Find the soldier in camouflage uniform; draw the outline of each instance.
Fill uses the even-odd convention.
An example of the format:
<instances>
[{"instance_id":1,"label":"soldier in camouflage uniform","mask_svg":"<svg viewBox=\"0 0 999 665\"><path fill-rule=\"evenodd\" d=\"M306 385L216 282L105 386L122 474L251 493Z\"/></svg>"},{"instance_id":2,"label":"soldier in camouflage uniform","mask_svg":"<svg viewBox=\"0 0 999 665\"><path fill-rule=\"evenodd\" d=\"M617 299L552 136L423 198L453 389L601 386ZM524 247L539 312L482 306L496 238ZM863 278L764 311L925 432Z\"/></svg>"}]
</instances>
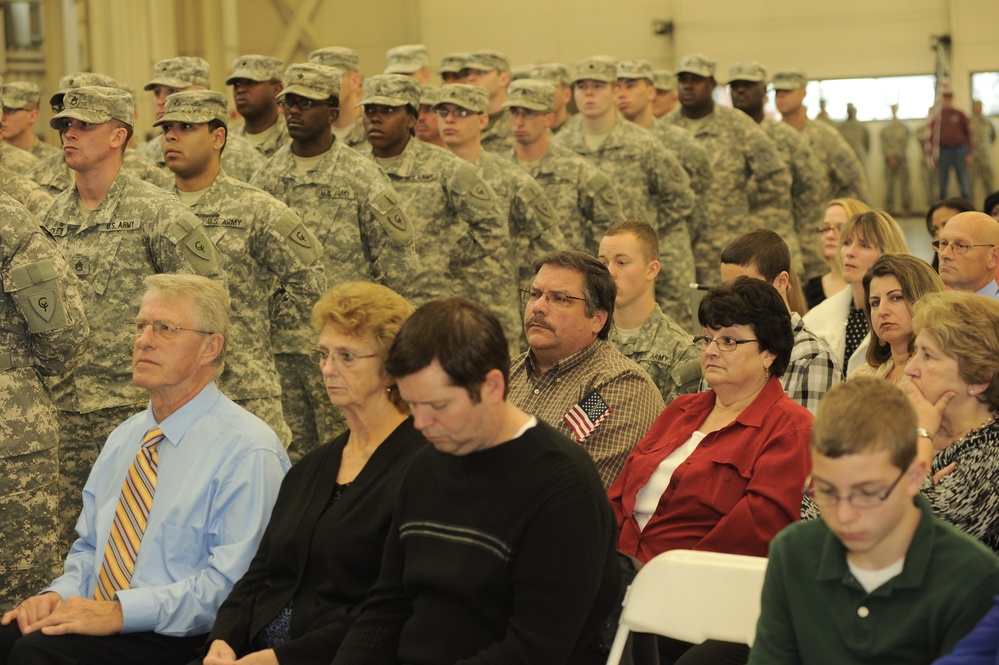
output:
<instances>
[{"instance_id":1,"label":"soldier in camouflage uniform","mask_svg":"<svg viewBox=\"0 0 999 665\"><path fill-rule=\"evenodd\" d=\"M657 297L665 312L684 326L693 323L686 286L694 280L694 264L688 220L696 200L688 175L676 157L646 130L624 119L616 111L614 89L617 78L617 61L611 58L595 57L577 62L573 85L580 122L570 122L554 139L554 144L568 148L590 160L608 176L615 185L626 219L648 222L658 233L664 253L662 261L664 267L657 282ZM602 236L606 228L594 229Z\"/></svg>"},{"instance_id":2,"label":"soldier in camouflage uniform","mask_svg":"<svg viewBox=\"0 0 999 665\"><path fill-rule=\"evenodd\" d=\"M39 116L40 92L38 84L27 82L12 82L2 85L3 107L4 141L30 153L40 160L55 154L61 154L61 149L38 139L32 130Z\"/></svg>"},{"instance_id":3,"label":"soldier in camouflage uniform","mask_svg":"<svg viewBox=\"0 0 999 665\"><path fill-rule=\"evenodd\" d=\"M791 208L791 174L773 142L745 113L713 103L712 93L716 85L714 61L700 53L681 58L677 71L680 107L661 120L691 131L712 158L712 185L701 203L707 210L708 226L692 231L698 283L715 283L721 250L739 233L758 226L772 228L788 238L799 266L800 256Z\"/></svg>"},{"instance_id":4,"label":"soldier in camouflage uniform","mask_svg":"<svg viewBox=\"0 0 999 665\"><path fill-rule=\"evenodd\" d=\"M200 57L183 56L160 61L155 64L153 79L143 87L146 91L153 91L155 117L158 121L163 115L166 97L176 92L187 90L208 90L210 72L208 63ZM222 165L228 175L247 183L266 159L247 139L237 136L228 137L226 149L223 156ZM155 137L150 141L137 150L169 174L162 152L162 137Z\"/></svg>"},{"instance_id":5,"label":"soldier in camouflage uniform","mask_svg":"<svg viewBox=\"0 0 999 665\"><path fill-rule=\"evenodd\" d=\"M894 103L891 107L892 120L881 129L879 138L885 161L885 209L892 214L899 212L907 216L911 210L910 177L908 168L907 155L908 146L912 133L906 124L897 118L898 105ZM895 207L895 194L896 182L900 191L901 209Z\"/></svg>"},{"instance_id":6,"label":"soldier in camouflage uniform","mask_svg":"<svg viewBox=\"0 0 999 665\"><path fill-rule=\"evenodd\" d=\"M994 191L994 175L992 163L993 149L997 135L996 127L993 120L983 115L981 101L975 100L972 104L972 116L970 120L974 148L972 162L969 169L969 175L973 192L977 183L979 183L984 191L982 197L986 196Z\"/></svg>"},{"instance_id":7,"label":"soldier in camouflage uniform","mask_svg":"<svg viewBox=\"0 0 999 665\"><path fill-rule=\"evenodd\" d=\"M11 170L21 174L26 174L35 166L39 163L39 159L32 154L3 141L0 136L0 166Z\"/></svg>"},{"instance_id":8,"label":"soldier in camouflage uniform","mask_svg":"<svg viewBox=\"0 0 999 665\"><path fill-rule=\"evenodd\" d=\"M0 533L4 534L0 557L0 607L11 608L46 585L62 568L59 543L58 441L59 431L56 411L40 378L70 370L89 335L77 282L57 248L24 207L0 193L0 283L4 295L0 303L0 449Z\"/></svg>"},{"instance_id":9,"label":"soldier in camouflage uniform","mask_svg":"<svg viewBox=\"0 0 999 665\"><path fill-rule=\"evenodd\" d=\"M656 89L656 96L653 101L653 115L658 119L673 111L678 102L676 90L676 80L675 73L669 70L661 69L654 69L654 85Z\"/></svg>"},{"instance_id":10,"label":"soldier in camouflage uniform","mask_svg":"<svg viewBox=\"0 0 999 665\"><path fill-rule=\"evenodd\" d=\"M279 102L284 108L292 143L279 150L258 173L252 184L275 196L296 212L324 249L322 259L328 286L354 280L379 281L417 304L428 298L426 280L430 267L419 265L414 246L414 227L399 204L400 198L387 179L370 160L336 141L330 129L337 115L341 83L339 69L313 63L289 65ZM272 344L281 381L284 412L293 435L292 453L299 457L331 439L345 427L345 421L330 402L318 366L308 358L315 345L314 332L296 330L273 335Z\"/></svg>"},{"instance_id":11,"label":"soldier in camouflage uniform","mask_svg":"<svg viewBox=\"0 0 999 665\"><path fill-rule=\"evenodd\" d=\"M439 119L433 107L438 103L440 96L440 87L424 83L420 88L419 106L417 120L414 130L414 134L419 140L441 148L446 148L439 130Z\"/></svg>"},{"instance_id":12,"label":"soldier in camouflage uniform","mask_svg":"<svg viewBox=\"0 0 999 665\"><path fill-rule=\"evenodd\" d=\"M600 242L598 258L607 267L617 286L613 323L608 339L610 344L645 370L659 389L667 406L679 394L698 392L701 376L700 355L692 343L692 336L662 311L655 299L655 280L660 269L658 239L652 227L643 222L626 221L611 226Z\"/></svg>"},{"instance_id":13,"label":"soldier in camouflage uniform","mask_svg":"<svg viewBox=\"0 0 999 665\"><path fill-rule=\"evenodd\" d=\"M752 118L776 145L781 156L790 169L792 180L791 191L794 228L800 252L800 260L792 253L792 267L799 273L810 277L824 274L829 269L822 257L814 230L824 213L825 172L807 141L792 128L765 115L766 89L767 74L765 68L757 62L747 61L732 65L729 70L729 85L733 106ZM794 244L789 243L789 252Z\"/></svg>"},{"instance_id":14,"label":"soldier in camouflage uniform","mask_svg":"<svg viewBox=\"0 0 999 665\"><path fill-rule=\"evenodd\" d=\"M870 134L866 126L856 118L856 106L849 102L846 106L847 114L847 119L836 126L858 158L862 168L866 174L866 169L870 146Z\"/></svg>"},{"instance_id":15,"label":"soldier in camouflage uniform","mask_svg":"<svg viewBox=\"0 0 999 665\"><path fill-rule=\"evenodd\" d=\"M486 111L488 118L487 124L481 132L481 145L483 150L495 153L504 153L513 147L513 138L509 121L503 104L507 97L507 88L511 80L509 58L502 52L490 50L482 50L471 53L466 64L468 84L482 88L486 91L488 99Z\"/></svg>"},{"instance_id":16,"label":"soldier in camouflage uniform","mask_svg":"<svg viewBox=\"0 0 999 665\"><path fill-rule=\"evenodd\" d=\"M443 84L452 83L466 83L468 72L466 67L469 56L468 53L457 52L446 55L442 58L438 72Z\"/></svg>"},{"instance_id":17,"label":"soldier in camouflage uniform","mask_svg":"<svg viewBox=\"0 0 999 665\"><path fill-rule=\"evenodd\" d=\"M809 120L803 102L806 93L807 77L801 70L774 73L772 84L775 90L775 103L782 116L782 121L800 132L809 142L816 156L826 169L827 179L827 188L822 197L824 202L836 198L852 198L867 202L868 194L863 167L851 148L839 132L829 123Z\"/></svg>"},{"instance_id":18,"label":"soldier in camouflage uniform","mask_svg":"<svg viewBox=\"0 0 999 665\"><path fill-rule=\"evenodd\" d=\"M429 68L429 56L427 47L422 44L412 44L393 47L386 52L387 67L384 71L385 74L401 74L409 76L415 79L421 84L431 83L432 75Z\"/></svg>"},{"instance_id":19,"label":"soldier in camouflage uniform","mask_svg":"<svg viewBox=\"0 0 999 665\"><path fill-rule=\"evenodd\" d=\"M228 136L238 136L245 139L267 158L290 141L284 117L279 113L276 97L283 87L281 77L284 70L284 62L278 58L261 55L244 55L233 60L232 72L225 84L233 87L233 97L236 109L245 121L230 129Z\"/></svg>"},{"instance_id":20,"label":"soldier in camouflage uniform","mask_svg":"<svg viewBox=\"0 0 999 665\"><path fill-rule=\"evenodd\" d=\"M96 86L70 90L63 98L64 109L50 120L50 125L61 133L67 165L76 171L75 185L58 196L38 220L50 232L82 286L83 302L95 341L82 356L76 370L50 381L55 404L60 410L61 455L60 460L62 555L75 539L73 528L79 503L79 495L100 449L113 429L145 406L145 392L133 386L130 360L134 333L128 318L139 309L145 276L156 273L189 272L224 279L221 259L200 221L170 193L130 176L121 169L122 153L131 134L135 115L131 96L123 90Z\"/></svg>"},{"instance_id":21,"label":"soldier in camouflage uniform","mask_svg":"<svg viewBox=\"0 0 999 665\"><path fill-rule=\"evenodd\" d=\"M276 337L297 329L299 335L308 334L311 306L323 295L326 283L320 259L321 247L294 212L273 197L226 175L219 163L226 139L227 102L223 94L210 91L185 91L167 97L165 115L153 125L163 127L166 163L176 175L176 194L198 216L222 256L229 283L232 308L231 327L225 369L218 381L220 389L230 398L265 421L278 434L287 449L291 441L291 432L283 416L280 385L270 341L272 331Z\"/></svg>"},{"instance_id":22,"label":"soldier in camouflage uniform","mask_svg":"<svg viewBox=\"0 0 999 665\"><path fill-rule=\"evenodd\" d=\"M55 196L73 186L73 179L61 149L58 154L43 158L25 174L46 190L50 195ZM122 169L131 175L164 189L172 187L173 180L172 175L159 168L153 161L131 148L127 148L123 160ZM50 104L53 109L61 110L64 96L67 91L86 86L97 86L126 89L110 77L100 73L78 72L60 78L59 90L50 97Z\"/></svg>"},{"instance_id":23,"label":"soldier in camouflage uniform","mask_svg":"<svg viewBox=\"0 0 999 665\"><path fill-rule=\"evenodd\" d=\"M498 315L506 314L514 285L510 248L510 233L503 205L472 165L447 151L414 139L410 132L416 121L416 106L422 91L411 78L398 75L380 75L364 82L365 93L362 103L373 159L388 176L402 198L402 205L412 220L416 231L416 249L421 261L431 267L430 296L461 295L482 304ZM515 329L515 340L520 338L519 329Z\"/></svg>"},{"instance_id":24,"label":"soldier in camouflage uniform","mask_svg":"<svg viewBox=\"0 0 999 665\"><path fill-rule=\"evenodd\" d=\"M554 119L550 128L551 133L556 135L570 118L569 106L572 100L572 74L568 66L560 63L542 63L536 65L532 68L530 78L547 81L553 84L556 89L553 102Z\"/></svg>"},{"instance_id":25,"label":"soldier in camouflage uniform","mask_svg":"<svg viewBox=\"0 0 999 665\"><path fill-rule=\"evenodd\" d=\"M339 114L331 129L338 142L362 152L370 147L367 143L360 111L358 105L362 95L363 77L359 70L359 54L353 49L342 47L327 47L312 51L309 55L309 62L320 64L339 69L341 73L341 88L339 94Z\"/></svg>"},{"instance_id":26,"label":"soldier in camouflage uniform","mask_svg":"<svg viewBox=\"0 0 999 665\"><path fill-rule=\"evenodd\" d=\"M501 156L485 151L480 142L480 132L488 120L486 114L488 99L485 89L465 84L450 84L442 87L439 101L435 108L448 114L441 119L443 140L450 151L473 165L478 173L497 195L501 209L501 218L507 220L510 241L509 252L512 269L505 288L509 289L505 296L495 286L497 299L492 309L504 324L511 344L520 338L518 289L533 277L533 262L537 257L563 247L565 242L556 213L540 185L525 171ZM506 302L510 310L502 309L501 302ZM461 112L471 112L462 118ZM488 308L492 304L483 302Z\"/></svg>"},{"instance_id":27,"label":"soldier in camouflage uniform","mask_svg":"<svg viewBox=\"0 0 999 665\"><path fill-rule=\"evenodd\" d=\"M0 192L9 196L22 205L33 215L37 215L51 203L53 197L43 188L26 176L15 172L0 165ZM8 119L13 115L5 112L0 127L6 136ZM6 109L9 102L6 96L0 95L0 106ZM11 90L12 86L18 86L23 84L9 84L2 87L4 94ZM37 101L37 86L29 84L35 88L35 100ZM23 90L15 90L16 94L24 94ZM37 102L33 112L37 116Z\"/></svg>"},{"instance_id":28,"label":"soldier in camouflage uniform","mask_svg":"<svg viewBox=\"0 0 999 665\"><path fill-rule=\"evenodd\" d=\"M698 203L706 201L709 194L713 176L711 161L706 150L692 133L671 123L657 121L653 111L653 104L658 95L654 82L655 74L651 63L644 59L618 62L617 75L616 101L621 114L628 120L650 131L677 157L689 176ZM690 230L708 228L708 206L695 204L688 221Z\"/></svg>"},{"instance_id":29,"label":"soldier in camouflage uniform","mask_svg":"<svg viewBox=\"0 0 999 665\"><path fill-rule=\"evenodd\" d=\"M555 120L554 99L557 92L556 87L547 80L526 80L512 83L508 90L507 107L512 111L511 119L515 141L514 148L506 157L520 165L541 185L561 222L561 229L567 247L596 254L600 237L595 230L605 228L624 219L619 198L610 179L591 162L571 150L552 144L547 130Z\"/></svg>"}]
</instances>

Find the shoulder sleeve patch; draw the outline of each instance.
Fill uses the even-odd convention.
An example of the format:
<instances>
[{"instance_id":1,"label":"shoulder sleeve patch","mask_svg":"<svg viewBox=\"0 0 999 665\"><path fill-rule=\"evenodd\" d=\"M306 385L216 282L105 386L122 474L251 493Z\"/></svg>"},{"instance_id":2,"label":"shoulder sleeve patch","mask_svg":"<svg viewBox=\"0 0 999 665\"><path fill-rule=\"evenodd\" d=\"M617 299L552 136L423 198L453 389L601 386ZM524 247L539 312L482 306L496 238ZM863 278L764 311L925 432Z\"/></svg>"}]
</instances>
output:
<instances>
[{"instance_id":1,"label":"shoulder sleeve patch","mask_svg":"<svg viewBox=\"0 0 999 665\"><path fill-rule=\"evenodd\" d=\"M307 265L313 263L321 254L320 244L313 234L306 228L298 215L288 208L274 224L274 231L288 240L288 248L300 258Z\"/></svg>"},{"instance_id":2,"label":"shoulder sleeve patch","mask_svg":"<svg viewBox=\"0 0 999 665\"><path fill-rule=\"evenodd\" d=\"M55 267L50 259L41 259L34 262L12 267L9 283L4 285L4 291L12 294L21 305L21 313L24 318L28 331L32 333L42 333L60 329L68 326L68 318L65 308L62 288L58 281Z\"/></svg>"},{"instance_id":3,"label":"shoulder sleeve patch","mask_svg":"<svg viewBox=\"0 0 999 665\"><path fill-rule=\"evenodd\" d=\"M376 220L386 231L393 242L401 245L412 241L415 230L399 204L400 196L393 188L385 188L371 200L370 205Z\"/></svg>"}]
</instances>

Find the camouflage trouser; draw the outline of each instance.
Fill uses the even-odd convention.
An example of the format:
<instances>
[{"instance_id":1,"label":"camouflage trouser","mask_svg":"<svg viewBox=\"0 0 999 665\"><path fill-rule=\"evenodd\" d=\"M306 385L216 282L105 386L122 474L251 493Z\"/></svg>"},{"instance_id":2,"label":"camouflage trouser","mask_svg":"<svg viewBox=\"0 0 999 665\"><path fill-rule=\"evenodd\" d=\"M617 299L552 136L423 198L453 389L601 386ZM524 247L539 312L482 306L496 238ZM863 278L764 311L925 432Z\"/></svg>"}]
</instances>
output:
<instances>
[{"instance_id":1,"label":"camouflage trouser","mask_svg":"<svg viewBox=\"0 0 999 665\"><path fill-rule=\"evenodd\" d=\"M980 197L976 197L975 201L982 200L994 191L994 173L991 161L985 160L975 160L970 167L970 175L972 191L974 194L976 187L980 187Z\"/></svg>"},{"instance_id":2,"label":"camouflage trouser","mask_svg":"<svg viewBox=\"0 0 999 665\"><path fill-rule=\"evenodd\" d=\"M901 210L911 211L910 181L909 177L908 164L906 161L901 161L894 168L886 163L885 168L885 209L890 212L899 210L895 205L895 191L897 182L899 190L901 202Z\"/></svg>"},{"instance_id":3,"label":"camouflage trouser","mask_svg":"<svg viewBox=\"0 0 999 665\"><path fill-rule=\"evenodd\" d=\"M91 470L110 433L125 420L146 408L146 403L108 408L84 414L67 411L59 411L60 444L59 457L59 557L64 559L77 536L75 526L82 508L82 491Z\"/></svg>"},{"instance_id":4,"label":"camouflage trouser","mask_svg":"<svg viewBox=\"0 0 999 665\"><path fill-rule=\"evenodd\" d=\"M287 453L293 463L309 452L332 439L346 429L346 422L340 412L331 403L318 367L308 356L300 354L275 354L275 361L281 384L282 392L281 399L284 417L291 431L292 441Z\"/></svg>"},{"instance_id":5,"label":"camouflage trouser","mask_svg":"<svg viewBox=\"0 0 999 665\"><path fill-rule=\"evenodd\" d=\"M4 478L5 492L0 497L0 531L3 545L0 549L0 613L9 610L26 598L37 594L62 572L59 543L58 514L58 447L54 446L46 450L0 459L0 478Z\"/></svg>"},{"instance_id":6,"label":"camouflage trouser","mask_svg":"<svg viewBox=\"0 0 999 665\"><path fill-rule=\"evenodd\" d=\"M686 227L672 230L666 238L660 237L660 256L661 268L655 284L656 298L664 313L686 330L691 330L695 319L691 308L690 284L695 278L695 262L699 269L705 264L698 255L692 253L690 235ZM703 276L708 283L716 283L719 261L715 259L712 272L709 276L706 272Z\"/></svg>"},{"instance_id":7,"label":"camouflage trouser","mask_svg":"<svg viewBox=\"0 0 999 665\"><path fill-rule=\"evenodd\" d=\"M268 424L277 435L287 451L292 441L292 433L285 419L280 397L263 397L261 398L253 398L233 400L237 404L258 417Z\"/></svg>"}]
</instances>

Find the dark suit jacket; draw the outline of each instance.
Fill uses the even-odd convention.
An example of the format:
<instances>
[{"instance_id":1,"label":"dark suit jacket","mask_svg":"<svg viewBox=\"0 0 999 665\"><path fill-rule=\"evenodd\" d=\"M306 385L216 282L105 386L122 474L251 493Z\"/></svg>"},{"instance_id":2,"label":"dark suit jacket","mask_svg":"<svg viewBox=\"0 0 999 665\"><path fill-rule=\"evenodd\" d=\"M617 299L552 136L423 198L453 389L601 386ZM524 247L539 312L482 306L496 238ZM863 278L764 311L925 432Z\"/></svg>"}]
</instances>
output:
<instances>
[{"instance_id":1,"label":"dark suit jacket","mask_svg":"<svg viewBox=\"0 0 999 665\"><path fill-rule=\"evenodd\" d=\"M253 650L253 637L293 600L291 640L274 650L282 665L329 664L348 628L350 611L363 600L379 573L383 547L397 493L412 456L427 443L408 419L401 424L375 452L341 497L323 514L334 488L347 433L307 455L292 467L284 479L270 520L254 560L221 607L209 640L224 639L240 658Z\"/></svg>"}]
</instances>

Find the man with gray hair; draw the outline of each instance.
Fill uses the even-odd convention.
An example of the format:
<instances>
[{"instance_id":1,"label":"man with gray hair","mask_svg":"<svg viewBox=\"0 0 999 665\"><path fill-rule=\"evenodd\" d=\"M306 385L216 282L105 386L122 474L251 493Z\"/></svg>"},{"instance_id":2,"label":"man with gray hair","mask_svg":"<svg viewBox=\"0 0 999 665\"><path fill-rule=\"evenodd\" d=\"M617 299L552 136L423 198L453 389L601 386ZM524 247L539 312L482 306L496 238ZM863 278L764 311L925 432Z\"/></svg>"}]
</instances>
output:
<instances>
[{"instance_id":1,"label":"man with gray hair","mask_svg":"<svg viewBox=\"0 0 999 665\"><path fill-rule=\"evenodd\" d=\"M284 63L278 58L261 55L244 55L235 59L232 64L233 72L226 81L226 85L231 85L236 109L243 118L245 123L232 128L227 136L239 136L245 139L267 158L290 141L284 117L279 112L276 97L283 88L282 78Z\"/></svg>"},{"instance_id":2,"label":"man with gray hair","mask_svg":"<svg viewBox=\"0 0 999 665\"><path fill-rule=\"evenodd\" d=\"M766 91L767 72L761 64L753 61L744 61L730 66L728 83L733 105L754 120L776 145L784 161L789 167L792 179L791 191L794 228L803 266L803 275L812 276L822 274L828 267L821 255L815 233L816 221L822 217L826 201L821 198L825 188L823 167L813 152L808 141L789 126L767 117L763 110L768 95Z\"/></svg>"},{"instance_id":3,"label":"man with gray hair","mask_svg":"<svg viewBox=\"0 0 999 665\"><path fill-rule=\"evenodd\" d=\"M341 75L338 69L315 63L290 64L284 75L285 86L278 99L285 113L292 142L273 155L250 183L277 198L295 211L323 247L322 261L328 284L357 280L380 282L418 304L430 298L427 280L433 277L431 268L417 258L414 241L415 229L401 203L400 195L374 163L338 141L330 130L338 112ZM271 340L282 385L282 399L285 416L292 430L294 454L305 454L334 437L346 425L330 401L320 373L309 356L316 345L312 331L304 328L299 335L292 331Z\"/></svg>"},{"instance_id":4,"label":"man with gray hair","mask_svg":"<svg viewBox=\"0 0 999 665\"><path fill-rule=\"evenodd\" d=\"M202 58L190 56L182 56L159 61L155 64L153 79L143 87L146 91L153 91L155 119L160 119L164 115L165 101L170 94L186 90L209 90L209 63ZM233 136L228 139L222 164L227 174L239 180L249 182L254 173L261 167L266 158L244 137ZM161 137L154 137L151 141L140 147L138 151L151 159L165 171L169 172L164 159L162 141Z\"/></svg>"},{"instance_id":5,"label":"man with gray hair","mask_svg":"<svg viewBox=\"0 0 999 665\"><path fill-rule=\"evenodd\" d=\"M213 380L223 367L229 324L230 302L223 286L197 275L156 275L145 278L146 290L137 314L118 321L132 339L131 382L149 398L145 410L124 421L111 433L87 480L75 541L65 563L65 572L45 589L4 614L0 623L0 660L10 665L46 662L121 665L132 663L183 664L192 660L212 626L219 606L245 571L257 549L283 477L291 465L276 436L265 423L223 396Z\"/></svg>"},{"instance_id":6,"label":"man with gray hair","mask_svg":"<svg viewBox=\"0 0 999 665\"><path fill-rule=\"evenodd\" d=\"M82 285L83 301L95 342L83 353L75 370L49 381L54 400L60 411L60 470L63 552L71 545L80 491L105 439L115 426L142 408L143 395L131 382L127 359L133 340L121 317L139 306L142 278L157 273L190 272L225 280L221 258L201 222L173 195L122 171L122 159L134 119L132 97L122 89L93 86L68 90L62 102L65 108L49 121L61 134L67 166L75 171L75 185L59 195L39 218L39 223L48 229Z\"/></svg>"},{"instance_id":7,"label":"man with gray hair","mask_svg":"<svg viewBox=\"0 0 999 665\"><path fill-rule=\"evenodd\" d=\"M513 150L505 156L522 167L543 187L548 200L554 204L566 247L595 253L599 243L598 229L607 227L624 218L617 192L609 178L592 163L571 150L551 143L548 131L555 120L554 103L557 90L554 84L545 80L521 80L510 84L505 105L509 112L515 140Z\"/></svg>"},{"instance_id":8,"label":"man with gray hair","mask_svg":"<svg viewBox=\"0 0 999 665\"><path fill-rule=\"evenodd\" d=\"M40 160L51 155L62 153L59 148L38 139L33 130L35 123L39 116L40 92L38 85L31 82L11 82L2 85L3 105L4 141L32 154Z\"/></svg>"},{"instance_id":9,"label":"man with gray hair","mask_svg":"<svg viewBox=\"0 0 999 665\"><path fill-rule=\"evenodd\" d=\"M485 89L488 99L486 107L487 123L481 131L481 145L483 150L496 153L504 153L512 147L513 138L503 105L507 97L507 88L511 81L510 60L506 54L496 50L480 50L471 53L466 64L467 84Z\"/></svg>"},{"instance_id":10,"label":"man with gray hair","mask_svg":"<svg viewBox=\"0 0 999 665\"><path fill-rule=\"evenodd\" d=\"M365 134L359 104L362 94L362 84L364 79L359 68L359 54L353 49L335 46L313 50L309 55L309 61L338 69L341 74L341 87L339 93L339 114L332 127L333 134L339 142L362 152L369 148Z\"/></svg>"},{"instance_id":11,"label":"man with gray hair","mask_svg":"<svg viewBox=\"0 0 999 665\"><path fill-rule=\"evenodd\" d=\"M644 129L618 116L614 91L617 81L617 60L606 56L596 56L577 62L573 85L576 103L579 108L581 121L569 123L552 141L587 158L610 178L616 187L626 219L646 222L654 228L661 242L663 267L657 285L657 298L666 313L684 327L691 325L693 320L686 285L694 281L694 258L691 247L691 237L695 230L689 228L688 221L697 199L688 175L675 155ZM600 228L595 232L602 236L607 228Z\"/></svg>"},{"instance_id":12,"label":"man with gray hair","mask_svg":"<svg viewBox=\"0 0 999 665\"><path fill-rule=\"evenodd\" d=\"M325 293L326 282L320 257L323 250L312 233L303 224L299 216L275 198L225 174L219 165L226 141L227 101L223 94L211 91L184 91L167 97L164 116L153 125L163 128L166 164L176 175L175 193L201 220L220 253L229 281L233 311L230 362L220 378L220 387L228 397L265 421L279 436L287 448L292 439L283 415L280 385L272 351L272 338L310 334L309 317L312 305Z\"/></svg>"},{"instance_id":13,"label":"man with gray hair","mask_svg":"<svg viewBox=\"0 0 999 665\"><path fill-rule=\"evenodd\" d=\"M776 230L789 240L794 264L800 265L801 260L791 212L791 176L775 145L754 122L743 113L715 103L712 94L716 86L714 60L702 54L691 54L680 59L677 71L680 108L676 109L662 120L692 132L711 157L713 175L710 188L702 200L710 225L692 232L698 283L714 283L721 251L735 236L753 226L763 225Z\"/></svg>"},{"instance_id":14,"label":"man with gray hair","mask_svg":"<svg viewBox=\"0 0 999 665\"><path fill-rule=\"evenodd\" d=\"M500 156L486 151L481 144L481 133L489 121L487 114L488 96L483 88L466 84L451 84L442 87L440 99L436 107L443 118L442 136L449 150L472 165L498 197L502 219L507 221L509 242L507 265L511 268L502 287L496 286L495 314L508 326L507 335L515 350L519 349L517 289L530 278L534 258L563 247L565 242L557 215L541 186L522 169Z\"/></svg>"}]
</instances>

